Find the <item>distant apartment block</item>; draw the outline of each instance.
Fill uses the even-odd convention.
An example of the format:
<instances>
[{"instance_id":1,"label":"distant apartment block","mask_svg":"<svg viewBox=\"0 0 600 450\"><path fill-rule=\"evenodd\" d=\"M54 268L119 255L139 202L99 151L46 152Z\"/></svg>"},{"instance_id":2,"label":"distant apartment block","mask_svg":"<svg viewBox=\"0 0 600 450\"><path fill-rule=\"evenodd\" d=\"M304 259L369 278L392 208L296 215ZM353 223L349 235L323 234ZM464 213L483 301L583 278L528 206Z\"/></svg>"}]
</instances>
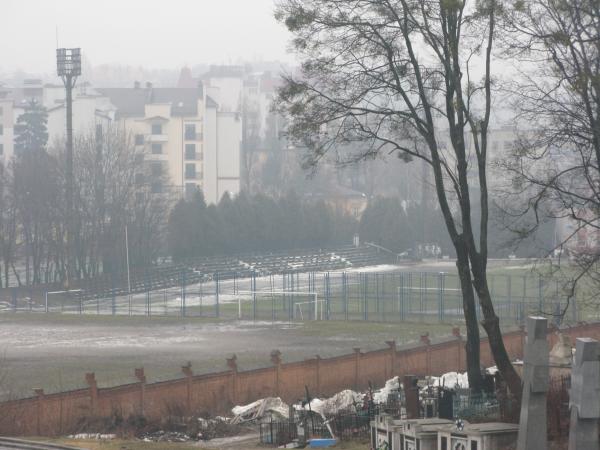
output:
<instances>
[{"instance_id":1,"label":"distant apartment block","mask_svg":"<svg viewBox=\"0 0 600 450\"><path fill-rule=\"evenodd\" d=\"M219 90L215 90L216 99L209 96L201 83L191 87L158 88L149 83L142 85L136 82L132 88L94 88L84 85L77 86L74 92L73 109L73 126L75 135L93 134L98 126L106 127L112 124L121 128L132 138L132 143L143 156L144 169L137 180L151 187L151 192L158 193L169 191L184 195L202 188L207 203L217 203L226 191L235 196L240 192L240 158L242 131L242 121L240 113L221 106ZM28 84L20 88L7 90L3 99L0 89L0 106L4 111L0 116L0 144L7 161L13 153L13 125L24 110L28 101L34 99L47 107L49 146L64 139L66 124L66 116L64 100L64 87L57 85L44 85L38 80L30 80Z\"/></svg>"}]
</instances>

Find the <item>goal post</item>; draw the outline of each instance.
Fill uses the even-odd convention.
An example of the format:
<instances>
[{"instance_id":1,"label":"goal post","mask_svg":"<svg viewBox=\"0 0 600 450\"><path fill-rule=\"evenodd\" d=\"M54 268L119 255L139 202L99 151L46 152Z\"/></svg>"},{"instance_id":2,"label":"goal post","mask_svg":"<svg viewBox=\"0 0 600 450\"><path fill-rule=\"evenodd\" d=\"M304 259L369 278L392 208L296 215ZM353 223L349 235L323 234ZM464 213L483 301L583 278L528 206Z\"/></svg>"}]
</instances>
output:
<instances>
[{"instance_id":1,"label":"goal post","mask_svg":"<svg viewBox=\"0 0 600 450\"><path fill-rule=\"evenodd\" d=\"M301 305L308 305L313 310L315 320L323 320L323 304L324 300L319 300L318 292L314 291L275 290L236 290L235 295L238 306L238 319L242 320L242 297L247 298L250 296L251 300L257 295L269 297L276 295L281 296L286 295L295 295L312 297L310 301L295 302L292 311L292 318L296 319L296 311L298 311L302 320L304 320Z\"/></svg>"},{"instance_id":2,"label":"goal post","mask_svg":"<svg viewBox=\"0 0 600 450\"><path fill-rule=\"evenodd\" d=\"M83 291L79 289L76 290L49 291L45 293L44 303L45 311L47 314L49 311L49 301L50 297L55 296L62 298L61 305L61 312L64 312L65 304L64 300L72 298L72 295L80 295ZM80 313L82 312L82 308L81 301L79 301L78 308Z\"/></svg>"}]
</instances>

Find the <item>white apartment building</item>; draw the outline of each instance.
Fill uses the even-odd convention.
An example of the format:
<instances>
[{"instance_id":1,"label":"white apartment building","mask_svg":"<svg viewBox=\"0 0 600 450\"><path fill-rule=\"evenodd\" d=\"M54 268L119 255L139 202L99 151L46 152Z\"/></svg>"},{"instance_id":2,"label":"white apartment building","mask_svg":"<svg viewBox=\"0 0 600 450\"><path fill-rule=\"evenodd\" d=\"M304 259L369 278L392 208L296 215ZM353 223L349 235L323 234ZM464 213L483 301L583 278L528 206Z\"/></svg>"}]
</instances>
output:
<instances>
[{"instance_id":1,"label":"white apartment building","mask_svg":"<svg viewBox=\"0 0 600 450\"><path fill-rule=\"evenodd\" d=\"M146 176L145 182L155 194L166 190L180 194L203 190L207 203L217 203L226 191L236 196L240 189L240 157L242 133L242 122L240 113L221 106L218 99L211 98L200 83L196 87L178 88L155 88L149 82L143 87L137 82L133 88L93 88L83 85L77 86L73 93L73 128L75 136L93 133L98 125L105 127L114 123L130 134L138 150L143 151ZM13 125L31 99L41 102L48 110L49 145L63 140L66 128L66 116L64 87L57 85L43 85L38 80L34 80L25 87L11 90L4 99L0 96L0 106L4 111L0 116L3 124L0 141L4 146L4 157L8 160L13 154ZM215 96L229 101L233 97L225 90L214 89ZM168 177L166 184L157 181Z\"/></svg>"},{"instance_id":2,"label":"white apartment building","mask_svg":"<svg viewBox=\"0 0 600 450\"><path fill-rule=\"evenodd\" d=\"M0 165L5 166L12 157L14 153L14 120L13 102L9 92L4 90L0 89Z\"/></svg>"},{"instance_id":3,"label":"white apartment building","mask_svg":"<svg viewBox=\"0 0 600 450\"><path fill-rule=\"evenodd\" d=\"M155 88L148 83L145 87L98 89L99 94L107 97L116 110L115 120L135 135L135 144L144 148L146 157L151 166L151 174L158 175L166 171L172 187L180 188L186 195L202 188L207 203L217 203L227 191L231 195L237 195L240 189L241 118L239 113L222 107L219 101L209 96L201 84L192 88ZM160 192L163 188L149 180L154 192Z\"/></svg>"}]
</instances>

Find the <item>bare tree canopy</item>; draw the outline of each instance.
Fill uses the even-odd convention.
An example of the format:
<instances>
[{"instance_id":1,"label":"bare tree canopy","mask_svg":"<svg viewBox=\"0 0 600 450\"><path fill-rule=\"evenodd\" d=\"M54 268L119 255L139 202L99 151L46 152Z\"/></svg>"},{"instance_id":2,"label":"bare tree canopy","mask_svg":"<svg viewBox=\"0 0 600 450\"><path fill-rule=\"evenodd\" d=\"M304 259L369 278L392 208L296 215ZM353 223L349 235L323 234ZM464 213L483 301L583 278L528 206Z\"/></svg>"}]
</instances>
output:
<instances>
[{"instance_id":1,"label":"bare tree canopy","mask_svg":"<svg viewBox=\"0 0 600 450\"><path fill-rule=\"evenodd\" d=\"M434 175L435 190L448 232L456 251L467 330L467 364L470 385L476 390L481 386L478 321L475 306L475 289L483 315L482 324L487 333L495 361L513 393L520 396L521 384L506 352L487 283L487 232L488 226L487 137L492 105L492 52L499 6L495 1L425 0L284 0L278 5L276 16L294 35L293 45L303 61L300 75L287 77L285 85L279 92L279 109L290 117L289 135L308 149L307 166L314 165L327 155L336 154L336 159L346 162L367 158L382 152L395 153L408 160L416 158L428 163ZM449 133L451 145L447 150L439 145L444 133ZM480 219L474 219L471 207L479 201L481 208ZM469 152L465 142L468 135L474 142L474 153ZM343 148L353 149L345 154Z\"/></svg>"},{"instance_id":2,"label":"bare tree canopy","mask_svg":"<svg viewBox=\"0 0 600 450\"><path fill-rule=\"evenodd\" d=\"M584 278L599 282L600 248L597 243L600 229L600 3L595 0L538 0L534 2L517 2L508 14L505 48L510 57L517 57L522 69L513 86L516 114L515 123L521 130L520 138L512 153L504 162L504 166L512 175L511 195L520 198L517 203L511 196L506 208L522 237L535 231L547 218L558 218L564 231L555 245L560 254L568 253L571 258L560 260L558 265L553 265L551 273L562 276L566 281L564 287L570 299L578 282ZM535 218L528 225L519 220L526 216ZM524 208L514 208L523 203Z\"/></svg>"},{"instance_id":3,"label":"bare tree canopy","mask_svg":"<svg viewBox=\"0 0 600 450\"><path fill-rule=\"evenodd\" d=\"M150 167L143 163L143 154L137 150L130 136L115 126L91 130L75 137L75 193L72 223L74 227L74 272L76 279L88 279L103 273L125 270L125 226L129 232L130 257L134 264L146 265L155 260L163 244L168 210L172 200L169 194L152 194L148 179L166 184L166 174L149 173ZM45 112L34 105L28 117L22 120L21 133L16 137L23 145L7 167L0 166L0 263L5 287L9 286L12 278L19 285L29 285L64 282L66 278L66 210L64 200L64 143L56 142L46 151Z\"/></svg>"}]
</instances>

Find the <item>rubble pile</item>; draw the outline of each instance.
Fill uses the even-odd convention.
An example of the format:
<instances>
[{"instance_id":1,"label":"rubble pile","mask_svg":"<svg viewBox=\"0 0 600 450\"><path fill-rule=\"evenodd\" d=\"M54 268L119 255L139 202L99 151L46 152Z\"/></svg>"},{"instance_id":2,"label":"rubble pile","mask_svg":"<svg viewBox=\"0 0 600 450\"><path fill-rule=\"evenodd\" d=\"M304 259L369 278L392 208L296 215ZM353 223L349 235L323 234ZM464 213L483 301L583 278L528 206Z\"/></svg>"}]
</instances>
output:
<instances>
[{"instance_id":1,"label":"rubble pile","mask_svg":"<svg viewBox=\"0 0 600 450\"><path fill-rule=\"evenodd\" d=\"M247 405L234 407L232 410L234 417L231 421L232 424L236 424L254 421L259 421L264 418L282 419L287 419L289 416L289 406L278 397L266 397L268 398L261 399Z\"/></svg>"},{"instance_id":2,"label":"rubble pile","mask_svg":"<svg viewBox=\"0 0 600 450\"><path fill-rule=\"evenodd\" d=\"M170 425L164 429L155 427L154 429L144 431L136 436L139 439L148 442L184 442L206 440L234 436L239 435L243 428L236 424L233 424L231 419L226 417L218 416L213 418L207 417L191 417L186 419L185 423L178 424L177 426Z\"/></svg>"},{"instance_id":3,"label":"rubble pile","mask_svg":"<svg viewBox=\"0 0 600 450\"><path fill-rule=\"evenodd\" d=\"M138 436L139 439L145 442L188 442L193 440L197 440L187 434L182 432L158 430L153 432L145 432Z\"/></svg>"},{"instance_id":4,"label":"rubble pile","mask_svg":"<svg viewBox=\"0 0 600 450\"><path fill-rule=\"evenodd\" d=\"M343 412L347 412L354 411L357 404L362 404L364 395L351 390L344 390L327 399L313 399L310 403L310 410L324 417L334 415ZM309 410L308 404L306 405L304 410Z\"/></svg>"}]
</instances>

